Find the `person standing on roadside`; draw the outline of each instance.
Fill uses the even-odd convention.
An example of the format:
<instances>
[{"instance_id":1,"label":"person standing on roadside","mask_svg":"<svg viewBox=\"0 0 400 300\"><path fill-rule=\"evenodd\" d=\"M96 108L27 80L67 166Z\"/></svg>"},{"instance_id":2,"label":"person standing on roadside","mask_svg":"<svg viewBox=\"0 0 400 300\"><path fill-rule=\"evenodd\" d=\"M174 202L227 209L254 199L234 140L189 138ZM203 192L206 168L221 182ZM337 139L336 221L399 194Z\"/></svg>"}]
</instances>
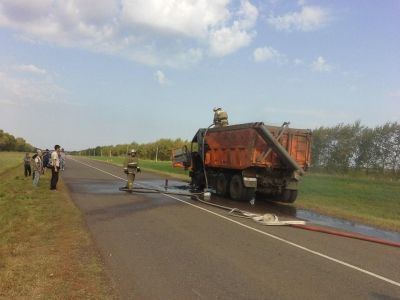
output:
<instances>
[{"instance_id":1,"label":"person standing on roadside","mask_svg":"<svg viewBox=\"0 0 400 300\"><path fill-rule=\"evenodd\" d=\"M64 149L65 148L61 148L60 157L60 168L63 172L65 169L65 165L66 155Z\"/></svg>"},{"instance_id":2,"label":"person standing on roadside","mask_svg":"<svg viewBox=\"0 0 400 300\"><path fill-rule=\"evenodd\" d=\"M41 150L39 150L38 149L37 154L33 155L32 159L33 167L33 185L36 186L37 186L42 172L43 166L41 155Z\"/></svg>"},{"instance_id":3,"label":"person standing on roadside","mask_svg":"<svg viewBox=\"0 0 400 300\"><path fill-rule=\"evenodd\" d=\"M24 171L25 177L31 176L31 158L29 154L30 153L26 153L25 157L24 158Z\"/></svg>"},{"instance_id":4,"label":"person standing on roadside","mask_svg":"<svg viewBox=\"0 0 400 300\"><path fill-rule=\"evenodd\" d=\"M50 186L50 190L56 191L56 188L59 176L60 163L59 156L60 151L60 147L59 145L55 145L54 148L55 151L52 152L51 157L51 166L52 174Z\"/></svg>"},{"instance_id":5,"label":"person standing on roadside","mask_svg":"<svg viewBox=\"0 0 400 300\"><path fill-rule=\"evenodd\" d=\"M48 149L47 148L44 152L44 153L42 157L43 165L43 169L42 174L44 174L47 167L48 168L49 168L50 162L50 153Z\"/></svg>"},{"instance_id":6,"label":"person standing on roadside","mask_svg":"<svg viewBox=\"0 0 400 300\"><path fill-rule=\"evenodd\" d=\"M44 152L43 154L42 150L38 150L38 153L41 160L41 167L40 174L43 175L44 175L44 171L45 167L44 162Z\"/></svg>"}]
</instances>

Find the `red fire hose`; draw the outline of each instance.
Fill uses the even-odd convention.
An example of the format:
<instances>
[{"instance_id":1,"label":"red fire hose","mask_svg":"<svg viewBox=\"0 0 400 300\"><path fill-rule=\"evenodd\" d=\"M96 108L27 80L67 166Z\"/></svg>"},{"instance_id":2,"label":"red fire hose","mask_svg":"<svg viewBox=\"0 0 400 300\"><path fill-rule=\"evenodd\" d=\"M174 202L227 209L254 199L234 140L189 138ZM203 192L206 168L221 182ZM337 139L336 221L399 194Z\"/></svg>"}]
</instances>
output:
<instances>
[{"instance_id":1,"label":"red fire hose","mask_svg":"<svg viewBox=\"0 0 400 300\"><path fill-rule=\"evenodd\" d=\"M356 239L365 241L372 242L395 247L400 248L400 243L398 242L393 242L371 237L346 232L333 230L315 226L309 225L304 225L292 224L291 227L293 227L307 230L324 233L344 237Z\"/></svg>"}]
</instances>

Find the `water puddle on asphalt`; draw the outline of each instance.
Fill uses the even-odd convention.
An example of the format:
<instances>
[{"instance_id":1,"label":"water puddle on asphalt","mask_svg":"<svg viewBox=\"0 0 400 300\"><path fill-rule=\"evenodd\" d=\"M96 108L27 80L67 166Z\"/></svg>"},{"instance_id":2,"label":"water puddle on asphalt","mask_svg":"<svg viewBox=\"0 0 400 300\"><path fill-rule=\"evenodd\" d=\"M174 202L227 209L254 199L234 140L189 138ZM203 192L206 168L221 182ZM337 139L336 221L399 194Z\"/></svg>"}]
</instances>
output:
<instances>
[{"instance_id":1,"label":"water puddle on asphalt","mask_svg":"<svg viewBox=\"0 0 400 300\"><path fill-rule=\"evenodd\" d=\"M379 229L371 226L365 225L342 219L319 214L311 211L300 209L296 209L296 217L303 220L316 224L335 228L353 232L358 233L364 235L370 236L392 241L400 242L400 233L396 232Z\"/></svg>"},{"instance_id":2,"label":"water puddle on asphalt","mask_svg":"<svg viewBox=\"0 0 400 300\"><path fill-rule=\"evenodd\" d=\"M347 220L328 216L307 210L301 209L297 209L293 206L270 201L261 200L256 198L249 202L240 202L234 201L228 198L220 197L213 194L211 200L212 203L260 214L271 213L276 214L281 220L296 219L301 219L313 224L325 226L369 236L391 241L400 242L400 233L376 228L371 226L357 223ZM190 195L190 190L189 185L185 182L168 179L168 181L162 180L141 180L134 183L139 187L144 187L156 189L162 192L168 192L186 195ZM96 187L97 192L107 193L107 190L116 192L116 186L105 186L102 188Z\"/></svg>"},{"instance_id":3,"label":"water puddle on asphalt","mask_svg":"<svg viewBox=\"0 0 400 300\"><path fill-rule=\"evenodd\" d=\"M123 183L117 182L90 182L86 181L86 182L79 183L75 183L74 186L73 190L76 191L94 194L117 194L121 193L118 189L123 186Z\"/></svg>"},{"instance_id":4,"label":"water puddle on asphalt","mask_svg":"<svg viewBox=\"0 0 400 300\"><path fill-rule=\"evenodd\" d=\"M347 220L328 216L307 210L301 209L296 209L295 207L270 201L264 201L256 199L251 199L254 201L246 202L239 202L229 199L212 195L211 202L217 204L230 207L235 207L239 209L261 214L272 213L283 219L297 218L308 222L314 224L325 226L369 236L392 241L400 242L400 233L376 228L371 226L357 223ZM165 181L156 180L158 181L144 182L142 184L149 184L163 191L182 193L189 193L189 187L187 183L178 181L168 180L167 186Z\"/></svg>"}]
</instances>

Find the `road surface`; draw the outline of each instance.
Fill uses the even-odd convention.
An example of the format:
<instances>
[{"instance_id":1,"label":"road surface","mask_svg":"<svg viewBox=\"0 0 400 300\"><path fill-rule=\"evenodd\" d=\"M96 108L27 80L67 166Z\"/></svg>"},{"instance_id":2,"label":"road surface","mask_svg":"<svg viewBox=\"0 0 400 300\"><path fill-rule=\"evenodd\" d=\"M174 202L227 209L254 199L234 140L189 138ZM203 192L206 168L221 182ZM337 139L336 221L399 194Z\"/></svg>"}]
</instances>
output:
<instances>
[{"instance_id":1,"label":"road surface","mask_svg":"<svg viewBox=\"0 0 400 300\"><path fill-rule=\"evenodd\" d=\"M117 189L126 183L122 168L100 162L71 157L62 176L77 207L82 211L95 243L103 257L108 274L112 278L121 299L386 299L400 299L400 249L358 240L349 239L287 227L270 227L259 225L252 221L228 216L225 211L198 202L187 197L159 194L130 194L121 192ZM138 187L149 186L163 186L164 176L143 172L137 176ZM182 184L170 180L170 186Z\"/></svg>"}]
</instances>

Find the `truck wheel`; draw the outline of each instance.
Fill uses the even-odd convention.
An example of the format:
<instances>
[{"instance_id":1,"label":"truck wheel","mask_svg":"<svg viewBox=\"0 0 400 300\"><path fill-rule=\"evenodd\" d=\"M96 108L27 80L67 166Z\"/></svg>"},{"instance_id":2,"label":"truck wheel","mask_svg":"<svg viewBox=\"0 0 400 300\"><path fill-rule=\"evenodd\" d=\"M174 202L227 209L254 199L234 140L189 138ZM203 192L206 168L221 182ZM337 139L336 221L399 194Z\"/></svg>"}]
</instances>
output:
<instances>
[{"instance_id":1,"label":"truck wheel","mask_svg":"<svg viewBox=\"0 0 400 300\"><path fill-rule=\"evenodd\" d=\"M286 203L292 203L296 200L297 196L297 190L293 190L285 189L280 196L278 200L278 201Z\"/></svg>"},{"instance_id":2,"label":"truck wheel","mask_svg":"<svg viewBox=\"0 0 400 300\"><path fill-rule=\"evenodd\" d=\"M291 196L289 200L289 203L293 203L297 198L298 192L298 190L292 190L291 192Z\"/></svg>"},{"instance_id":3,"label":"truck wheel","mask_svg":"<svg viewBox=\"0 0 400 300\"><path fill-rule=\"evenodd\" d=\"M230 183L229 187L230 197L234 200L250 201L255 195L255 189L253 188L246 188L243 183L243 179L242 179L241 175L234 175L231 180Z\"/></svg>"},{"instance_id":4,"label":"truck wheel","mask_svg":"<svg viewBox=\"0 0 400 300\"><path fill-rule=\"evenodd\" d=\"M221 173L217 176L216 183L216 194L220 196L227 196L228 188L228 181L226 175L222 173Z\"/></svg>"}]
</instances>

